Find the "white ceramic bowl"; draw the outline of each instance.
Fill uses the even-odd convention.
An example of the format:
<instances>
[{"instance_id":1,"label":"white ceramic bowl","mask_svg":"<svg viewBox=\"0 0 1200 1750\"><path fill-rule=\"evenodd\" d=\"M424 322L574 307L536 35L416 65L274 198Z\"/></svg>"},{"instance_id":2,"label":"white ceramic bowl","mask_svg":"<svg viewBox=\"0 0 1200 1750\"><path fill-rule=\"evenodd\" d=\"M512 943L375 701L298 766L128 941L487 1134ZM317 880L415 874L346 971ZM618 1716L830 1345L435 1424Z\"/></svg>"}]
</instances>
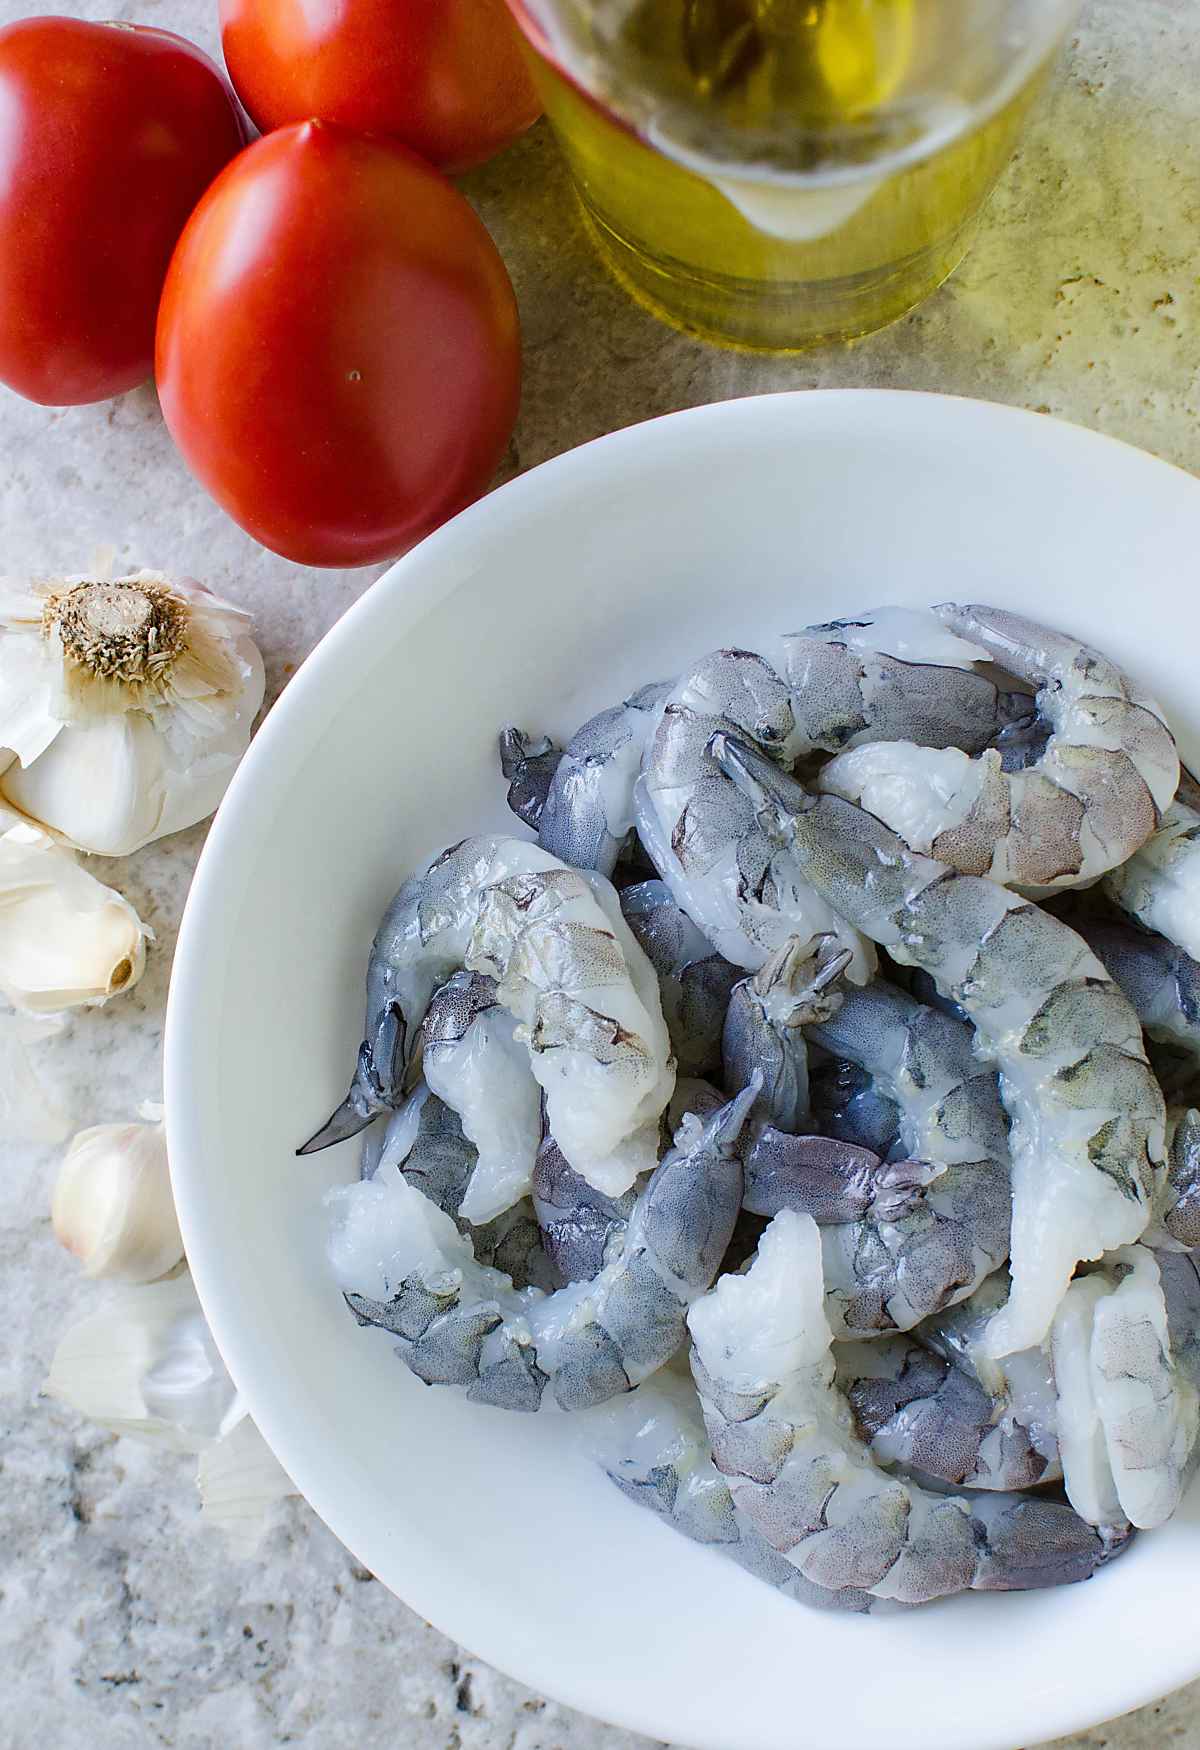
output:
<instances>
[{"instance_id":1,"label":"white ceramic bowl","mask_svg":"<svg viewBox=\"0 0 1200 1750\"><path fill-rule=\"evenodd\" d=\"M397 564L332 631L294 679L257 737L218 815L192 890L176 959L166 1042L166 1099L174 1182L189 1258L214 1334L259 1426L304 1495L358 1558L420 1613L482 1657L569 1704L651 1735L707 1750L1001 1750L1071 1731L1151 1699L1200 1673L1195 1607L1200 1540L1197 1503L1089 1584L1040 1594L964 1597L894 1618L860 1620L809 1613L652 1520L570 1451L561 1419L509 1416L421 1386L373 1335L356 1331L325 1268L323 1190L356 1174L355 1143L298 1162L292 1152L344 1094L360 1036L366 952L381 909L418 857L469 832L507 824L494 735L504 721L563 734L599 707L713 647L887 601L922 604L951 597L1002 602L1093 638L1155 691L1194 756L1200 486L1159 461L1084 431L1008 408L904 393L830 392L759 398L695 409L620 432L543 465L468 510Z\"/></svg>"}]
</instances>

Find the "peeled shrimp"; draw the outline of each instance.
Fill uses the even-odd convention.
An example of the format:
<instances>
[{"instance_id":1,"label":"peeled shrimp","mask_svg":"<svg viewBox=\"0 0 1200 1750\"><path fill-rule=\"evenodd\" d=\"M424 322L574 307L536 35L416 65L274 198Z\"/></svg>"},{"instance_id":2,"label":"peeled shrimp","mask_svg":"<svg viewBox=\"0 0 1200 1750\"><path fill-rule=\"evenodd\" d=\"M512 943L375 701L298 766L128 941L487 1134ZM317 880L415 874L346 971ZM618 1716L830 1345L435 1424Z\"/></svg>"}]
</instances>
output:
<instances>
[{"instance_id":1,"label":"peeled shrimp","mask_svg":"<svg viewBox=\"0 0 1200 1750\"><path fill-rule=\"evenodd\" d=\"M482 1267L451 1218L388 1165L371 1180L327 1194L336 1215L329 1250L334 1273L357 1320L390 1332L409 1368L426 1383L463 1386L469 1399L514 1410L537 1411L547 1387L561 1409L582 1409L625 1391L668 1361L684 1341L686 1309L717 1275L741 1202L742 1174L736 1155L737 1139L758 1091L755 1083L707 1119L684 1121L673 1147L639 1195L618 1251L592 1281L569 1284L548 1296L534 1289L518 1291L502 1272Z\"/></svg>"},{"instance_id":2,"label":"peeled shrimp","mask_svg":"<svg viewBox=\"0 0 1200 1750\"><path fill-rule=\"evenodd\" d=\"M953 869L1037 892L1085 884L1123 863L1154 833L1179 784L1180 769L1175 743L1156 705L1138 697L1122 672L1095 650L1014 613L986 606L946 604L935 610L949 628L971 640L1012 673L1037 686L1036 712L1049 733L1023 750L1018 742L991 747L975 756L961 747L919 747L910 740L879 741L844 753L823 768L820 787L861 805L891 828L911 851L927 853Z\"/></svg>"},{"instance_id":3,"label":"peeled shrimp","mask_svg":"<svg viewBox=\"0 0 1200 1750\"><path fill-rule=\"evenodd\" d=\"M989 1327L984 1348L995 1358L1042 1343L1077 1263L1136 1240L1146 1227L1164 1153L1165 1113L1162 1096L1148 1065L1136 1014L1080 937L1058 919L988 879L956 873L945 864L915 854L874 816L834 795L812 796L749 745L719 734L713 740L713 754L753 800L765 829L795 857L801 875L898 961L928 970L942 995L961 1006L976 1027L976 1052L1000 1071L1002 1097L1012 1120L1012 1293Z\"/></svg>"},{"instance_id":4,"label":"peeled shrimp","mask_svg":"<svg viewBox=\"0 0 1200 1750\"><path fill-rule=\"evenodd\" d=\"M517 1022L500 1004L494 981L478 973L456 972L432 997L422 1028L422 1069L427 1086L458 1114L465 1133L478 1150L477 1164L458 1211L469 1222L488 1222L531 1193L535 1160L542 1137L541 1090L531 1070L528 1051L515 1035Z\"/></svg>"},{"instance_id":5,"label":"peeled shrimp","mask_svg":"<svg viewBox=\"0 0 1200 1750\"><path fill-rule=\"evenodd\" d=\"M834 1381L831 1335L824 1313L820 1236L811 1219L784 1211L767 1228L748 1273L725 1277L689 1311L695 1375L716 1465L727 1476L735 1505L805 1578L834 1592L848 1587L913 1605L965 1589L1004 1590L1056 1585L1087 1578L1122 1546L1120 1539L1101 1534L1060 1503L1004 1494L942 1495L881 1471L853 1429L850 1409Z\"/></svg>"}]
</instances>

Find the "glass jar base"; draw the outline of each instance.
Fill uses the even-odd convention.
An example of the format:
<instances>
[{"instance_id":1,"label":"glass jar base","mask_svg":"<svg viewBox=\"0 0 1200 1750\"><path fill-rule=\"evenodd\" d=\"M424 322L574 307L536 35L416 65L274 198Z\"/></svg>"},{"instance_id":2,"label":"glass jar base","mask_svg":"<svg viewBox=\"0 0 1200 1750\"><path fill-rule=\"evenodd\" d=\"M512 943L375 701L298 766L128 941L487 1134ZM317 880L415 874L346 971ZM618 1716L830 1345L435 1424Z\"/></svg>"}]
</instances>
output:
<instances>
[{"instance_id":1,"label":"glass jar base","mask_svg":"<svg viewBox=\"0 0 1200 1750\"><path fill-rule=\"evenodd\" d=\"M585 222L602 261L624 290L655 316L687 334L727 348L768 353L798 353L824 345L858 339L900 319L950 277L966 255L975 227L973 221L902 261L840 279L809 282L767 282L698 272L693 266L654 254L623 236L581 190L577 190Z\"/></svg>"}]
</instances>

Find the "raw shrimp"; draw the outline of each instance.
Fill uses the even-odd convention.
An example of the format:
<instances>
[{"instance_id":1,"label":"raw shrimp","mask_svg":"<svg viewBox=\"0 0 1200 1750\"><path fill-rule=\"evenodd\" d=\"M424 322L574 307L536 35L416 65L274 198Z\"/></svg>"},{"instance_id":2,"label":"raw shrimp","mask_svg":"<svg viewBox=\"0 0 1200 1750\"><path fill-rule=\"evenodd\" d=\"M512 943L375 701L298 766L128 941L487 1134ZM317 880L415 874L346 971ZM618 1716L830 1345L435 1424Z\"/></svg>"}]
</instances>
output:
<instances>
[{"instance_id":1,"label":"raw shrimp","mask_svg":"<svg viewBox=\"0 0 1200 1750\"><path fill-rule=\"evenodd\" d=\"M1065 1488L1070 1503L1083 1519L1099 1527L1117 1527L1127 1523L1117 1492L1096 1400L1096 1384L1090 1356L1096 1309L1112 1288L1103 1275L1093 1274L1074 1278L1056 1311L1047 1345L1051 1356L1057 1402L1057 1431Z\"/></svg>"},{"instance_id":2,"label":"raw shrimp","mask_svg":"<svg viewBox=\"0 0 1200 1750\"><path fill-rule=\"evenodd\" d=\"M464 1198L475 1174L478 1158L474 1144L465 1136L458 1116L422 1082L391 1118L381 1136L369 1132L363 1148L362 1177L369 1180L380 1167L398 1168L403 1178L453 1219L460 1232L468 1233L476 1262L504 1271L520 1289L533 1285L550 1293L565 1280L546 1251L532 1201L526 1198L484 1225L472 1225L462 1213Z\"/></svg>"},{"instance_id":3,"label":"raw shrimp","mask_svg":"<svg viewBox=\"0 0 1200 1750\"><path fill-rule=\"evenodd\" d=\"M533 1073L546 1095L546 1124L570 1165L606 1196L618 1197L658 1160L658 1124L674 1085L675 1069L653 969L621 914L618 897L607 881L596 873L573 870L539 851L547 866L492 882L482 890L465 958L468 968L498 979L500 1001L522 1022L521 1037L528 1046Z\"/></svg>"},{"instance_id":4,"label":"raw shrimp","mask_svg":"<svg viewBox=\"0 0 1200 1750\"><path fill-rule=\"evenodd\" d=\"M1195 1388L1200 1389L1200 1258L1194 1253L1155 1251L1174 1359L1186 1380Z\"/></svg>"},{"instance_id":5,"label":"raw shrimp","mask_svg":"<svg viewBox=\"0 0 1200 1750\"><path fill-rule=\"evenodd\" d=\"M606 709L587 721L572 737L554 771L538 821L539 841L543 848L570 865L611 876L619 854L634 825L633 788L641 767L643 754L657 722L671 683L656 683L644 687L620 705Z\"/></svg>"},{"instance_id":6,"label":"raw shrimp","mask_svg":"<svg viewBox=\"0 0 1200 1750\"><path fill-rule=\"evenodd\" d=\"M1152 1242L1157 1247L1179 1248L1190 1251L1200 1248L1200 1112L1193 1108L1181 1109L1168 1109L1167 1140L1167 1167L1155 1211L1158 1228Z\"/></svg>"},{"instance_id":7,"label":"raw shrimp","mask_svg":"<svg viewBox=\"0 0 1200 1750\"><path fill-rule=\"evenodd\" d=\"M500 834L474 835L436 854L403 884L384 914L373 943L367 968L365 1033L350 1091L327 1123L297 1152L308 1154L357 1134L379 1113L397 1107L405 1094L405 1077L420 1025L434 991L462 966L478 908L480 892L489 882L518 871L557 866L536 845Z\"/></svg>"},{"instance_id":8,"label":"raw shrimp","mask_svg":"<svg viewBox=\"0 0 1200 1750\"><path fill-rule=\"evenodd\" d=\"M755 974L738 982L729 999L722 1035L723 1084L737 1089L745 1085L755 1066L763 1070L764 1086L754 1120L795 1134L803 1128L809 1112L808 1052L802 1026L833 1014L841 1000L840 982L853 956L830 938L807 943L795 937L774 953Z\"/></svg>"},{"instance_id":9,"label":"raw shrimp","mask_svg":"<svg viewBox=\"0 0 1200 1750\"><path fill-rule=\"evenodd\" d=\"M1017 1490L1060 1478L1056 1436L1050 1439L1052 1458L1035 1445L1029 1428L1018 1418L1009 1391L989 1392L972 1371L948 1361L919 1342L915 1336L884 1337L871 1342L837 1344L834 1351L838 1383L854 1413L857 1428L879 1464L898 1467L915 1480L990 1490ZM1042 1356L1047 1392L1053 1404L1049 1364Z\"/></svg>"},{"instance_id":10,"label":"raw shrimp","mask_svg":"<svg viewBox=\"0 0 1200 1750\"><path fill-rule=\"evenodd\" d=\"M651 1512L689 1540L718 1551L753 1575L797 1601L817 1608L866 1613L878 1604L869 1594L854 1589L832 1592L811 1584L774 1549L735 1507L727 1481L714 1466L695 1387L685 1368L681 1374L673 1361L630 1393L578 1414L571 1423L585 1452L594 1459L628 1499Z\"/></svg>"},{"instance_id":11,"label":"raw shrimp","mask_svg":"<svg viewBox=\"0 0 1200 1750\"><path fill-rule=\"evenodd\" d=\"M999 1069L1003 1098L1012 1119L1012 1293L986 1333L985 1348L995 1358L1042 1343L1077 1263L1136 1240L1146 1226L1164 1149L1165 1113L1162 1096L1148 1065L1136 1014L1082 939L1060 920L987 879L956 873L945 864L915 854L879 820L836 795L811 795L748 745L719 734L712 743L715 756L754 801L764 826L796 859L801 875L902 964L919 965L932 974L941 993L964 1008L976 1028L976 1052Z\"/></svg>"},{"instance_id":12,"label":"raw shrimp","mask_svg":"<svg viewBox=\"0 0 1200 1750\"><path fill-rule=\"evenodd\" d=\"M770 1225L745 1276L725 1276L689 1310L694 1370L716 1466L726 1475L737 1507L806 1579L834 1591L849 1587L913 1605L965 1589L1004 1590L1051 1586L1087 1578L1122 1546L1121 1540L1099 1533L1061 1503L999 1493L940 1495L882 1471L853 1430L850 1409L834 1382L831 1335L825 1316L819 1232L809 1218L784 1211Z\"/></svg>"},{"instance_id":13,"label":"raw shrimp","mask_svg":"<svg viewBox=\"0 0 1200 1750\"><path fill-rule=\"evenodd\" d=\"M426 1383L459 1385L471 1400L527 1412L540 1408L547 1385L561 1409L582 1409L625 1391L664 1364L684 1341L686 1309L716 1276L735 1224L742 1193L742 1174L735 1147L758 1088L753 1084L704 1121L685 1121L672 1148L640 1193L619 1248L593 1281L569 1284L548 1297L533 1289L518 1293L504 1274L481 1267L452 1220L394 1169L382 1166L372 1180L327 1194L337 1214L329 1247L334 1273L358 1322L391 1332L408 1367Z\"/></svg>"},{"instance_id":14,"label":"raw shrimp","mask_svg":"<svg viewBox=\"0 0 1200 1750\"><path fill-rule=\"evenodd\" d=\"M920 1204L926 1187L944 1171L916 1161L887 1161L868 1149L820 1134L794 1135L767 1125L756 1135L744 1158L745 1192L742 1207L752 1215L770 1218L786 1207L810 1215L820 1226L857 1222L865 1218L878 1223L895 1223Z\"/></svg>"},{"instance_id":15,"label":"raw shrimp","mask_svg":"<svg viewBox=\"0 0 1200 1750\"><path fill-rule=\"evenodd\" d=\"M635 816L641 842L677 901L724 958L753 972L792 935L807 943L833 935L854 955L851 976L862 982L874 969L873 951L805 882L795 880L785 858L782 880L777 877L773 847L755 822L753 810L712 760L706 749L711 733L722 728L743 732L774 758L790 763L806 743L797 730L789 687L762 657L743 650L720 650L700 661L671 692L644 760L642 776L635 788Z\"/></svg>"},{"instance_id":16,"label":"raw shrimp","mask_svg":"<svg viewBox=\"0 0 1200 1750\"><path fill-rule=\"evenodd\" d=\"M831 753L866 742L904 741L934 748L956 747L974 754L983 750L1013 717L1012 696L1000 694L994 684L969 665L987 659L986 649L955 634L930 610L884 608L814 626L785 637L782 672L790 689L802 755L821 750Z\"/></svg>"},{"instance_id":17,"label":"raw shrimp","mask_svg":"<svg viewBox=\"0 0 1200 1750\"><path fill-rule=\"evenodd\" d=\"M615 1199L597 1190L569 1166L553 1137L547 1134L539 1147L533 1175L533 1203L545 1250L567 1282L587 1281L600 1274L611 1241L622 1239L637 1200L633 1186Z\"/></svg>"},{"instance_id":18,"label":"raw shrimp","mask_svg":"<svg viewBox=\"0 0 1200 1750\"><path fill-rule=\"evenodd\" d=\"M807 1028L810 1038L836 1057L858 1063L897 1107L905 1163L895 1163L882 1183L884 1194L868 1213L828 1225L822 1207L807 1202L803 1181L785 1198L779 1166L797 1153L787 1137L768 1133L747 1159L747 1181L756 1188L766 1156L775 1168L772 1178L775 1208L790 1207L822 1221L828 1318L837 1337L907 1328L969 1293L1008 1256L1011 1200L1007 1134L995 1074L978 1063L971 1029L879 979L864 989L850 990L832 1016ZM762 1214L775 1211L760 1202L751 1202Z\"/></svg>"},{"instance_id":19,"label":"raw shrimp","mask_svg":"<svg viewBox=\"0 0 1200 1750\"><path fill-rule=\"evenodd\" d=\"M1195 1296L1178 1298L1170 1311L1164 1288L1163 1262L1171 1256L1138 1244L1108 1254L1098 1268L1073 1280L1057 1311L1047 1344L997 1363L979 1354L978 1341L1004 1294L1003 1277L992 1278L971 1301L922 1326L914 1335L922 1344L977 1380L994 1398L999 1427L1014 1436L1009 1450L1019 1462L1018 1440L1052 1460L1057 1453L1060 1467L1043 1470L1042 1481L1061 1470L1069 1498L1080 1516L1103 1528L1131 1524L1146 1530L1164 1522L1176 1508L1193 1461L1197 1429Z\"/></svg>"},{"instance_id":20,"label":"raw shrimp","mask_svg":"<svg viewBox=\"0 0 1200 1750\"><path fill-rule=\"evenodd\" d=\"M890 1456L906 1469L902 1443L920 1437L928 1476L948 1481L967 1480L976 1488L1019 1488L1058 1479L1062 1473L1058 1442L1058 1402L1048 1344L996 1361L980 1354L979 1344L993 1316L1006 1303L1012 1283L1003 1269L986 1278L972 1295L925 1320L903 1339L884 1339L881 1345L840 1346L835 1353L842 1385L852 1382L841 1372L869 1350L901 1357L905 1343L918 1345L951 1370L934 1403L899 1404L894 1419L887 1409L883 1386L871 1389L869 1419L888 1416L878 1432L895 1447ZM950 1473L969 1439L969 1414L986 1403L987 1409L969 1479L956 1478ZM944 1421L946 1438L939 1440L939 1429ZM871 1378L870 1368L862 1368L863 1378ZM939 1469L938 1451L945 1461Z\"/></svg>"},{"instance_id":21,"label":"raw shrimp","mask_svg":"<svg viewBox=\"0 0 1200 1750\"><path fill-rule=\"evenodd\" d=\"M1200 1066L1200 963L1165 937L1120 921L1112 921L1087 915L1076 909L1064 915L1091 948L1134 1007L1142 1027L1152 1039L1175 1046Z\"/></svg>"},{"instance_id":22,"label":"raw shrimp","mask_svg":"<svg viewBox=\"0 0 1200 1750\"><path fill-rule=\"evenodd\" d=\"M621 910L658 976L661 1000L680 1076L710 1076L720 1071L722 1030L731 993L741 971L714 952L706 937L677 904L663 880L645 880L620 891Z\"/></svg>"},{"instance_id":23,"label":"raw shrimp","mask_svg":"<svg viewBox=\"0 0 1200 1750\"><path fill-rule=\"evenodd\" d=\"M1200 1416L1200 1403L1194 1382L1188 1378L1174 1356L1159 1265L1154 1253L1143 1245L1122 1248L1105 1260L1104 1271L1114 1286L1095 1305L1090 1351L1094 1398L1118 1501L1129 1522L1143 1530L1158 1527L1174 1513L1191 1473Z\"/></svg>"},{"instance_id":24,"label":"raw shrimp","mask_svg":"<svg viewBox=\"0 0 1200 1750\"><path fill-rule=\"evenodd\" d=\"M1007 670L1039 688L1035 710L1050 734L995 746L973 757L960 747L919 747L911 740L876 741L838 756L821 771L820 787L861 805L893 829L911 851L928 853L951 868L1035 891L1086 884L1127 859L1154 833L1179 784L1180 770L1175 744L1156 705L1138 697L1122 672L1097 651L1014 613L986 606L945 604L935 610L948 627L979 645Z\"/></svg>"},{"instance_id":25,"label":"raw shrimp","mask_svg":"<svg viewBox=\"0 0 1200 1750\"><path fill-rule=\"evenodd\" d=\"M374 944L368 972L367 1035L349 1096L322 1131L299 1152L306 1153L356 1133L378 1112L400 1103L412 1043L435 990L462 967L498 978L500 1003L519 1019L535 1077L547 1092L551 1127L571 1164L609 1194L620 1194L656 1159L658 1118L669 1098L675 1074L653 970L624 921L615 891L601 875L571 870L538 846L500 835L482 835L449 848L405 884L388 910Z\"/></svg>"},{"instance_id":26,"label":"raw shrimp","mask_svg":"<svg viewBox=\"0 0 1200 1750\"><path fill-rule=\"evenodd\" d=\"M609 1248L622 1239L636 1201L636 1188L631 1188L619 1197L605 1197L569 1166L552 1135L546 1134L538 1151L533 1178L533 1204L546 1252L566 1281L588 1281L600 1272L609 1254ZM704 1119L724 1104L724 1097L703 1080L679 1078L665 1116L668 1145L688 1112Z\"/></svg>"},{"instance_id":27,"label":"raw shrimp","mask_svg":"<svg viewBox=\"0 0 1200 1750\"><path fill-rule=\"evenodd\" d=\"M899 1112L896 1104L877 1088L872 1077L848 1060L834 1058L809 1041L810 1097L815 1130L821 1135L854 1144L886 1159L904 1151L899 1141Z\"/></svg>"},{"instance_id":28,"label":"raw shrimp","mask_svg":"<svg viewBox=\"0 0 1200 1750\"><path fill-rule=\"evenodd\" d=\"M499 735L499 750L502 773L508 784L508 805L517 818L536 832L539 828L548 792L564 751L548 737L530 738L513 726L508 726Z\"/></svg>"},{"instance_id":29,"label":"raw shrimp","mask_svg":"<svg viewBox=\"0 0 1200 1750\"><path fill-rule=\"evenodd\" d=\"M500 1004L495 981L480 974L463 971L453 975L432 997L422 1028L422 1069L427 1086L459 1116L464 1132L478 1150L478 1162L458 1212L474 1224L489 1221L528 1195L532 1189L534 1165L542 1135L541 1090L530 1068L529 1054L515 1034L517 1022Z\"/></svg>"},{"instance_id":30,"label":"raw shrimp","mask_svg":"<svg viewBox=\"0 0 1200 1750\"><path fill-rule=\"evenodd\" d=\"M1195 960L1200 961L1200 813L1191 804L1192 791L1189 785L1189 801L1178 798L1165 812L1160 825L1132 856L1106 876L1103 887L1120 908L1146 927L1174 942Z\"/></svg>"}]
</instances>

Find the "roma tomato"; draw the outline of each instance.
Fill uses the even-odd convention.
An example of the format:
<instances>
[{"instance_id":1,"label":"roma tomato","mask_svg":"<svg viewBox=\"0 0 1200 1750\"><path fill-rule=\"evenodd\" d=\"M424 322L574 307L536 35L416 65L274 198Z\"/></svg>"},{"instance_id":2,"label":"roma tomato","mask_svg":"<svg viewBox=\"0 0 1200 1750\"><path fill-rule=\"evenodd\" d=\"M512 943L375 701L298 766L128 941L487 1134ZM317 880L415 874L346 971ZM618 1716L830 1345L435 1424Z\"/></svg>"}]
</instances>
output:
<instances>
[{"instance_id":1,"label":"roma tomato","mask_svg":"<svg viewBox=\"0 0 1200 1750\"><path fill-rule=\"evenodd\" d=\"M31 400L60 406L101 400L135 387L152 368L157 304L172 250L200 194L245 141L242 123L229 87L214 65L195 46L166 31L132 25L90 23L62 16L23 19L0 32L0 380Z\"/></svg>"},{"instance_id":2,"label":"roma tomato","mask_svg":"<svg viewBox=\"0 0 1200 1750\"><path fill-rule=\"evenodd\" d=\"M156 379L167 425L193 471L228 513L262 544L301 564L351 566L391 558L479 494L487 484L510 436L518 404L520 361L516 303L502 260L472 209L442 176L396 142L356 136L321 122L306 122L270 134L245 150L207 192L184 231L170 266L159 314Z\"/></svg>"},{"instance_id":3,"label":"roma tomato","mask_svg":"<svg viewBox=\"0 0 1200 1750\"><path fill-rule=\"evenodd\" d=\"M242 102L262 132L315 116L359 131L389 133L447 171L459 171L486 159L528 128L540 113L540 104L522 60L516 32L502 0L221 0L222 43L228 70Z\"/></svg>"}]
</instances>

